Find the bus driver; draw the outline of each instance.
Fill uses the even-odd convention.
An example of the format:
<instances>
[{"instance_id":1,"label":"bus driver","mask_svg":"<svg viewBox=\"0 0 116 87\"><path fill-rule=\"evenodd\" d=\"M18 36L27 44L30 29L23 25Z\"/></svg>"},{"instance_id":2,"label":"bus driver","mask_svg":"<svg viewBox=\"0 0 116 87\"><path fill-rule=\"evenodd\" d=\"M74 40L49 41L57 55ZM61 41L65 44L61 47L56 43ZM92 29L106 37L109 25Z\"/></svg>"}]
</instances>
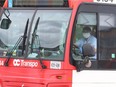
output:
<instances>
[{"instance_id":1,"label":"bus driver","mask_svg":"<svg viewBox=\"0 0 116 87\"><path fill-rule=\"evenodd\" d=\"M79 48L79 49L81 52L82 54L82 48L84 44L90 44L94 49L95 53L96 53L97 45L97 39L92 35L91 34L91 30L89 26L85 26L83 29L82 34L83 32L83 38L79 39L74 45ZM95 56L89 58L96 59L96 54L95 55Z\"/></svg>"}]
</instances>

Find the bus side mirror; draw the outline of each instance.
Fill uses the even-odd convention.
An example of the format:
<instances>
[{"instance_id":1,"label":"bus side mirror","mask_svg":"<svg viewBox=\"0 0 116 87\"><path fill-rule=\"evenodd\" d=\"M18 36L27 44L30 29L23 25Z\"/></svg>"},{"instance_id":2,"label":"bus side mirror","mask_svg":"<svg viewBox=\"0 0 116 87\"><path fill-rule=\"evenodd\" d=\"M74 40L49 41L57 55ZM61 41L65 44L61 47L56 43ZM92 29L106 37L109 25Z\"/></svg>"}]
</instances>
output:
<instances>
[{"instance_id":1,"label":"bus side mirror","mask_svg":"<svg viewBox=\"0 0 116 87\"><path fill-rule=\"evenodd\" d=\"M1 26L0 24L1 29L8 29L9 28L12 21L11 21L9 17L10 15L10 13L8 9L6 9L3 11L3 15L4 14L6 18L3 18L1 22Z\"/></svg>"},{"instance_id":2,"label":"bus side mirror","mask_svg":"<svg viewBox=\"0 0 116 87\"><path fill-rule=\"evenodd\" d=\"M8 29L11 23L11 20L6 18L4 18L3 20L2 18L1 24L1 28L4 29Z\"/></svg>"}]
</instances>

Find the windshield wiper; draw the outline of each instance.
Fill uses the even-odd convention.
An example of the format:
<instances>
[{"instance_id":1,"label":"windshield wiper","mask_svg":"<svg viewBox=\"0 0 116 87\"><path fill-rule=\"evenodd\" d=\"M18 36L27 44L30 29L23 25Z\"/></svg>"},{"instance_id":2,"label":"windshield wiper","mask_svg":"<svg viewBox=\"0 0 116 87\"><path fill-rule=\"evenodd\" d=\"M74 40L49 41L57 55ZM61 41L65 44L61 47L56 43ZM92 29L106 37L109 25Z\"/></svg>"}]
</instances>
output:
<instances>
[{"instance_id":1,"label":"windshield wiper","mask_svg":"<svg viewBox=\"0 0 116 87\"><path fill-rule=\"evenodd\" d=\"M40 17L39 16L36 22L35 27L33 31L32 35L31 48L31 54L33 51L33 45L36 38L37 40L37 36L39 41L39 46L40 48L40 43L39 36L35 33L37 33L38 24L39 24ZM46 69L47 68L43 63L42 61L40 52L38 52L39 54L38 53L39 57L40 64L42 68L42 69Z\"/></svg>"},{"instance_id":2,"label":"windshield wiper","mask_svg":"<svg viewBox=\"0 0 116 87\"><path fill-rule=\"evenodd\" d=\"M28 18L26 25L24 33L23 38L22 51L22 56L24 53L26 40L27 38L27 33L29 21L29 20Z\"/></svg>"},{"instance_id":3,"label":"windshield wiper","mask_svg":"<svg viewBox=\"0 0 116 87\"><path fill-rule=\"evenodd\" d=\"M37 36L36 34L39 22L40 18L39 16L36 22L35 27L33 31L32 35L31 48L31 54L33 51L33 46L35 39Z\"/></svg>"},{"instance_id":4,"label":"windshield wiper","mask_svg":"<svg viewBox=\"0 0 116 87\"><path fill-rule=\"evenodd\" d=\"M8 54L7 52L8 58L6 60L4 64L6 66L8 66L8 63L13 53L16 49L22 40L23 37L21 36L16 43L12 49Z\"/></svg>"},{"instance_id":5,"label":"windshield wiper","mask_svg":"<svg viewBox=\"0 0 116 87\"><path fill-rule=\"evenodd\" d=\"M24 45L26 43L24 41L26 41L27 36L27 32L29 20L28 18L26 25L24 35L20 37L12 49L8 54L8 58L6 60L4 64L6 66L8 66L9 61L13 53L17 48L21 42L23 38L23 44ZM24 50L25 46L24 46L23 47L22 52L23 54Z\"/></svg>"}]
</instances>

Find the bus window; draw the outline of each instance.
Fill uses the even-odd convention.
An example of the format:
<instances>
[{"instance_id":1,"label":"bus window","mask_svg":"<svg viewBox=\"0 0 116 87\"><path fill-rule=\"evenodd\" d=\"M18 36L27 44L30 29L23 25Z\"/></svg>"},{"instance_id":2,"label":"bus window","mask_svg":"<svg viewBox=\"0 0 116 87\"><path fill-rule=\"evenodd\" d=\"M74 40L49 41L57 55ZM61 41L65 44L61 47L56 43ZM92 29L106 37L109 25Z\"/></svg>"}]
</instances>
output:
<instances>
[{"instance_id":1,"label":"bus window","mask_svg":"<svg viewBox=\"0 0 116 87\"><path fill-rule=\"evenodd\" d=\"M116 18L115 7L114 7L111 5L103 5L105 6L99 5L101 6L86 4L86 6L84 5L80 6L79 13L77 14L77 18L76 23L73 30L73 36L72 34L73 39L72 39L74 44L73 44L71 52L72 52L72 58L75 60L71 60L71 63L76 66L79 69L80 61L83 62L86 58L86 62L85 64L85 60L83 64L84 65L88 63L89 63L88 60L92 61L91 62L91 68L87 68L90 69L116 69L116 37ZM91 29L91 33L96 39L96 54L96 58L91 57L87 56L90 58L82 57L85 56L85 55L83 51L84 50L79 48L81 47L76 48L75 43L77 45L81 38L83 38L83 37L82 33L85 26L87 26ZM92 50L91 52L90 50L91 49L87 50L89 54L92 54ZM112 10L106 11L110 8L114 10ZM75 65L76 64L72 61L76 61L77 65ZM94 7L93 9L89 9L90 7ZM83 6L85 6L85 9L83 9ZM82 46L82 45L83 44L79 45ZM90 48L89 46L87 47ZM98 60L95 60L96 59Z\"/></svg>"},{"instance_id":2,"label":"bus window","mask_svg":"<svg viewBox=\"0 0 116 87\"><path fill-rule=\"evenodd\" d=\"M87 58L87 60L90 59L92 61L96 61L97 59L97 31L96 33L97 29L97 17L96 13L92 13L82 12L78 14L77 17L76 24L74 32L73 41L72 51L72 55L74 60L78 60L82 61L80 60L85 59ZM87 51L83 50L85 49L86 46L86 50L89 50ZM90 54L86 53L89 52L90 52ZM90 48L87 47L89 46ZM85 66L88 67L90 66Z\"/></svg>"},{"instance_id":3,"label":"bus window","mask_svg":"<svg viewBox=\"0 0 116 87\"><path fill-rule=\"evenodd\" d=\"M115 37L116 32L115 25L115 20L116 18L114 14L112 14L100 13L99 16L99 22L100 26L99 31L99 47L100 51L99 58L101 60L112 59L112 54L116 53L116 49L115 51L116 46L115 43L116 45L116 40L115 42L116 36ZM101 19L102 16L102 21Z\"/></svg>"},{"instance_id":4,"label":"bus window","mask_svg":"<svg viewBox=\"0 0 116 87\"><path fill-rule=\"evenodd\" d=\"M73 47L77 47L73 49L75 56L76 56L80 55L78 54L83 55L82 52L83 52L82 48L84 44L88 43L91 44L92 48L93 46L97 53L97 45L96 30L96 13L80 13L77 18L76 28L74 37L73 41L74 45ZM86 37L85 38L84 34L88 34L91 36ZM90 58L95 59L97 58L96 55L93 57ZM86 28L88 29L85 29Z\"/></svg>"},{"instance_id":5,"label":"bus window","mask_svg":"<svg viewBox=\"0 0 116 87\"><path fill-rule=\"evenodd\" d=\"M115 23L116 19L116 15L114 14L100 13L99 16L99 25L100 23L99 32L99 44L98 49L99 47L99 59L100 63L99 61L99 66L103 68L103 67L106 68L115 68L116 65L115 62L112 61L115 60L116 56L115 57L116 53L116 27ZM101 19L102 16L102 21ZM106 61L108 62L105 62Z\"/></svg>"}]
</instances>

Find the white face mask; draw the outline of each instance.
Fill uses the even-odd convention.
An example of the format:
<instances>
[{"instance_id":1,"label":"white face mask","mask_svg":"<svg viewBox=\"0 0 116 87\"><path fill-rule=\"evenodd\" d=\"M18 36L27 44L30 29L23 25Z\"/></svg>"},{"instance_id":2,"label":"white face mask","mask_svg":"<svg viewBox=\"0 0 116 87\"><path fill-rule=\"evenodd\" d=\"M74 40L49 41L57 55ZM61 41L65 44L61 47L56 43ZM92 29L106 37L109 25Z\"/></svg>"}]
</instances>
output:
<instances>
[{"instance_id":1,"label":"white face mask","mask_svg":"<svg viewBox=\"0 0 116 87\"><path fill-rule=\"evenodd\" d=\"M83 33L83 37L85 38L89 38L90 37L90 33Z\"/></svg>"}]
</instances>

